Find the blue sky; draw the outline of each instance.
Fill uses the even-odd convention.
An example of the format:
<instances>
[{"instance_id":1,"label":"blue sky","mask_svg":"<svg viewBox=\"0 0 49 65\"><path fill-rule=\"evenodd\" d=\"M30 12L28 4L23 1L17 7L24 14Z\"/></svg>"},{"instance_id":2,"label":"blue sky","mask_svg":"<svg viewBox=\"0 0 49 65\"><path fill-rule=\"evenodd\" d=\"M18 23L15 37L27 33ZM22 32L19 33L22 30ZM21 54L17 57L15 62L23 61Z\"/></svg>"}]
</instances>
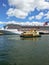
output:
<instances>
[{"instance_id":1,"label":"blue sky","mask_svg":"<svg viewBox=\"0 0 49 65\"><path fill-rule=\"evenodd\" d=\"M1 28L4 24L5 23L11 22L9 23L16 22L25 22L23 23L30 22L40 22L38 23L42 22L49 21L49 0L0 0L0 26Z\"/></svg>"}]
</instances>

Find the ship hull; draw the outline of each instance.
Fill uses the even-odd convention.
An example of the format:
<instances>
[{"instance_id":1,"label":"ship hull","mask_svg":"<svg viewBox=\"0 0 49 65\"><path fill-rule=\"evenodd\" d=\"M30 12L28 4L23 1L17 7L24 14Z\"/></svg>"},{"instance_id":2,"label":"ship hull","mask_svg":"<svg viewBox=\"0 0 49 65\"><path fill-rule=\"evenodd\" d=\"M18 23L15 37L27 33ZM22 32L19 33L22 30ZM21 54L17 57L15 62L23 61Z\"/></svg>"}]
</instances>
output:
<instances>
[{"instance_id":1,"label":"ship hull","mask_svg":"<svg viewBox=\"0 0 49 65\"><path fill-rule=\"evenodd\" d=\"M16 31L16 33L13 29L12 31L8 30L0 30L0 33L2 33L2 35L19 35L23 32L19 31Z\"/></svg>"},{"instance_id":2,"label":"ship hull","mask_svg":"<svg viewBox=\"0 0 49 65\"><path fill-rule=\"evenodd\" d=\"M19 37L28 38L39 37L41 37L41 35L36 35L38 36L21 36Z\"/></svg>"}]
</instances>

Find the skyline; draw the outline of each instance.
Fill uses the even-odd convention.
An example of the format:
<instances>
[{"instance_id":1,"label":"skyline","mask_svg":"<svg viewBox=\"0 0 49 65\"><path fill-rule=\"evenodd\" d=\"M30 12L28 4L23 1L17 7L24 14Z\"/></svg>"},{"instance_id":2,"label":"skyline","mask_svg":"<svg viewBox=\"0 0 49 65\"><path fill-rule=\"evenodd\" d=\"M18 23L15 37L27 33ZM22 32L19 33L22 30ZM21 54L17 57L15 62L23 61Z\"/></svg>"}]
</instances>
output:
<instances>
[{"instance_id":1,"label":"skyline","mask_svg":"<svg viewBox=\"0 0 49 65\"><path fill-rule=\"evenodd\" d=\"M37 22L41 23L42 21L42 23L48 21L49 21L49 0L0 0L0 27L4 26L6 23L11 22L9 23L17 22L15 23L19 22L17 23L21 22L19 23L23 22L24 23L29 22L29 23L33 22ZM4 24L4 22L5 22L5 23Z\"/></svg>"}]
</instances>

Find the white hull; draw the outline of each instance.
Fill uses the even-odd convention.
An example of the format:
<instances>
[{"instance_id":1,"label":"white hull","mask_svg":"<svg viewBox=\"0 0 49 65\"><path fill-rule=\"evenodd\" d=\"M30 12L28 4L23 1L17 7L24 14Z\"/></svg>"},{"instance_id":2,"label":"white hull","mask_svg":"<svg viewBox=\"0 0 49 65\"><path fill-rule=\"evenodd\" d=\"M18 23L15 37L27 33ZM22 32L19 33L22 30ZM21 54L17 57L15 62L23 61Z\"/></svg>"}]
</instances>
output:
<instances>
[{"instance_id":1,"label":"white hull","mask_svg":"<svg viewBox=\"0 0 49 65\"><path fill-rule=\"evenodd\" d=\"M0 30L0 32L6 35L6 34L9 35L17 35L15 34L19 35L23 32L21 31L16 30L18 29L3 29L5 30Z\"/></svg>"}]
</instances>

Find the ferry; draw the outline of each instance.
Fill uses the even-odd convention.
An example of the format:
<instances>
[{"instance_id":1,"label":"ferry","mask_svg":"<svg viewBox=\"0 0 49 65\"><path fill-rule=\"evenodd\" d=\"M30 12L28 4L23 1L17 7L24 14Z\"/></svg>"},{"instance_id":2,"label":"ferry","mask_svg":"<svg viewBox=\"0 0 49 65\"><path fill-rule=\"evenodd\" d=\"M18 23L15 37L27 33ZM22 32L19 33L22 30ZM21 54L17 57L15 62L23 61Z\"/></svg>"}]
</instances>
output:
<instances>
[{"instance_id":1,"label":"ferry","mask_svg":"<svg viewBox=\"0 0 49 65\"><path fill-rule=\"evenodd\" d=\"M27 31L22 33L20 36L21 37L28 38L37 37L41 37L41 36L38 31L34 30L30 30L32 31Z\"/></svg>"}]
</instances>

